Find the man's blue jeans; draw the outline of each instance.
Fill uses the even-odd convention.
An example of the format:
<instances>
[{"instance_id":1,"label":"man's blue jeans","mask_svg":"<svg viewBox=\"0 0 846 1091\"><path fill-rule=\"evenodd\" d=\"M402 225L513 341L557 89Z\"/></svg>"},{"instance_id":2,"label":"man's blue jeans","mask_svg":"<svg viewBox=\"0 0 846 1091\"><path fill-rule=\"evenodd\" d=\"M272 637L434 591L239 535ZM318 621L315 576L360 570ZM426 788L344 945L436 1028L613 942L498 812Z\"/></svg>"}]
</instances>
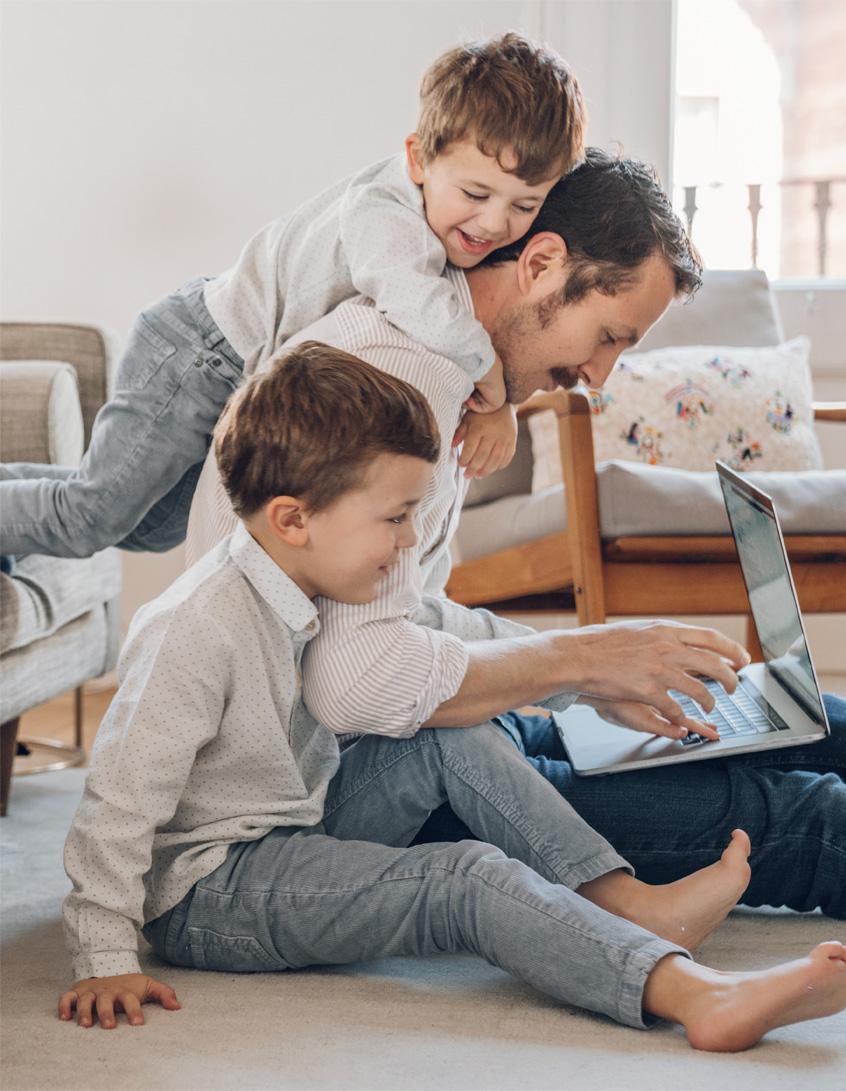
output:
<instances>
[{"instance_id":1,"label":"man's blue jeans","mask_svg":"<svg viewBox=\"0 0 846 1091\"><path fill-rule=\"evenodd\" d=\"M340 768L328 790L323 824L305 829L278 828L256 841L233 845L224 864L194 886L179 904L146 926L143 932L160 955L172 963L203 969L256 972L345 963L392 955L425 955L449 951L471 951L560 1000L608 1015L627 1025L643 1027L642 987L658 960L683 950L597 907L574 892L583 883L626 864L520 756L501 729L490 723L466 729L422 730L410 739L361 738L342 754ZM481 839L406 848L432 810L446 800Z\"/></svg>"},{"instance_id":2,"label":"man's blue jeans","mask_svg":"<svg viewBox=\"0 0 846 1091\"><path fill-rule=\"evenodd\" d=\"M596 777L575 776L551 719L510 713L498 719L520 751L592 827L602 834L634 867L638 878L651 884L669 883L713 861L727 844L733 828L744 828L752 839L752 880L741 901L749 906L786 906L802 912L820 908L831 917L846 917L846 700L827 694L825 701L832 733L829 740L752 756L748 755ZM417 842L453 840L472 835L446 806L434 814L419 835Z\"/></svg>"},{"instance_id":3,"label":"man's blue jeans","mask_svg":"<svg viewBox=\"0 0 846 1091\"><path fill-rule=\"evenodd\" d=\"M7 555L38 553L83 558L114 544L132 550L165 551L184 541L192 498L210 443L211 434L225 404L242 379L243 363L215 324L203 301L204 278L197 278L139 314L117 369L112 396L97 416L88 450L78 468L22 463L5 464L0 471L0 504L3 516L0 532L0 553Z\"/></svg>"}]
</instances>

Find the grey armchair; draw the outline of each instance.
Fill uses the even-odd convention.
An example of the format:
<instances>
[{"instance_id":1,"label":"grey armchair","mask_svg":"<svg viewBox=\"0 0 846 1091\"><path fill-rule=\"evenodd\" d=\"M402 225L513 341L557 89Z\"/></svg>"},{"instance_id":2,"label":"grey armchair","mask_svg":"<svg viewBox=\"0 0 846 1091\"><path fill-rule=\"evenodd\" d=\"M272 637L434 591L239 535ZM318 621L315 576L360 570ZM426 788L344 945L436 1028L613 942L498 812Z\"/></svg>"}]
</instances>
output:
<instances>
[{"instance_id":1,"label":"grey armchair","mask_svg":"<svg viewBox=\"0 0 846 1091\"><path fill-rule=\"evenodd\" d=\"M45 749L55 758L43 767L58 768L84 761L81 736L82 684L109 671L116 664L120 630L121 561L117 550L107 550L83 560L31 555L17 559L11 574L0 573L0 815L6 813L21 714L60 694L75 688L75 746L65 746L50 739L20 740ZM88 442L94 417L107 396L114 341L106 332L95 327L62 324L4 323L0 325L0 461L77 465Z\"/></svg>"}]
</instances>

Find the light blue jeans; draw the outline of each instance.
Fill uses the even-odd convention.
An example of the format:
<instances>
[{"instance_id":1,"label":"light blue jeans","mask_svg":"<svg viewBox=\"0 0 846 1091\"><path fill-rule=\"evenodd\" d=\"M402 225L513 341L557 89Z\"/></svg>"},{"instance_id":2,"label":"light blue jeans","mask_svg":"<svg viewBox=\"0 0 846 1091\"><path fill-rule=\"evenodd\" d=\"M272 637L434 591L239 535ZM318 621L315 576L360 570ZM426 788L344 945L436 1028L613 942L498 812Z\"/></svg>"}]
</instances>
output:
<instances>
[{"instance_id":1,"label":"light blue jeans","mask_svg":"<svg viewBox=\"0 0 846 1091\"><path fill-rule=\"evenodd\" d=\"M233 845L224 864L196 885L178 905L145 927L144 933L160 956L177 965L222 971L265 972L391 956L470 951L563 1002L600 1012L634 1028L648 1025L641 999L646 978L660 958L685 951L599 908L574 892L583 883L627 864L523 758L498 726L488 724L466 729L422 730L406 741L364 736L343 753L339 770L328 791L323 824L310 828L278 828L257 841ZM407 847L432 811L446 800L481 839Z\"/></svg>"},{"instance_id":2,"label":"light blue jeans","mask_svg":"<svg viewBox=\"0 0 846 1091\"><path fill-rule=\"evenodd\" d=\"M165 551L184 541L192 498L210 443L211 433L228 398L241 381L244 364L211 318L202 298L206 278L197 278L138 315L117 370L112 397L97 414L88 450L78 468L22 463L5 464L0 470L0 554L13 555L33 553L82 558L112 545L139 551Z\"/></svg>"}]
</instances>

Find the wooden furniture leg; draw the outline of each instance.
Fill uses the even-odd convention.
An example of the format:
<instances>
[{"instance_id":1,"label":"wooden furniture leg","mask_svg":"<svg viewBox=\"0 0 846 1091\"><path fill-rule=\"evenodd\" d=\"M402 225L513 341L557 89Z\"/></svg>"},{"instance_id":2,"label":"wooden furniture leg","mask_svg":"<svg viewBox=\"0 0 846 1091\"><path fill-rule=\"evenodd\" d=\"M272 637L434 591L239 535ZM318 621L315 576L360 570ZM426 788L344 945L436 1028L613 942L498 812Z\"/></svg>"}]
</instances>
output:
<instances>
[{"instance_id":1,"label":"wooden furniture leg","mask_svg":"<svg viewBox=\"0 0 846 1091\"><path fill-rule=\"evenodd\" d=\"M4 723L0 726L0 816L5 816L9 794L16 746L19 717Z\"/></svg>"}]
</instances>

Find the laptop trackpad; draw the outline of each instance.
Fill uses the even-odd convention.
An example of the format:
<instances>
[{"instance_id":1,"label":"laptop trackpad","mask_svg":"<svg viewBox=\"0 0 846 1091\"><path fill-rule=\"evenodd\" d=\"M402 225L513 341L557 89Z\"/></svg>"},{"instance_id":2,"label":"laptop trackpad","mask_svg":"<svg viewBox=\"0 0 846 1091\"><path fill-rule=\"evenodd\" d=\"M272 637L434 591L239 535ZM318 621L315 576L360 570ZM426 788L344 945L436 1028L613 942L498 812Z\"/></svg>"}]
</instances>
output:
<instances>
[{"instance_id":1,"label":"laptop trackpad","mask_svg":"<svg viewBox=\"0 0 846 1091\"><path fill-rule=\"evenodd\" d=\"M609 724L592 708L586 705L575 704L563 713L555 713L554 717L564 744L574 768L579 772L593 770L608 771L616 766L647 761L651 763L664 758L673 758L707 744L689 744L685 746L679 741L639 732Z\"/></svg>"}]
</instances>

